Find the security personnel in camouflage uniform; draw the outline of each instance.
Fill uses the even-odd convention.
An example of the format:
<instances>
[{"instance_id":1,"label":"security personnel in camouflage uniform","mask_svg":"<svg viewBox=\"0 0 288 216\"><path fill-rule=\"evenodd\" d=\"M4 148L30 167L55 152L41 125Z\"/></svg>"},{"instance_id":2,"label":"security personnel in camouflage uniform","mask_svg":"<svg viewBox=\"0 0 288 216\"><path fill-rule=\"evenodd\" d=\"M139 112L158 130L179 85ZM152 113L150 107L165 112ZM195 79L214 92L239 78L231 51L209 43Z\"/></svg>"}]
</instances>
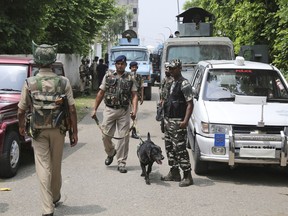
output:
<instances>
[{"instance_id":1,"label":"security personnel in camouflage uniform","mask_svg":"<svg viewBox=\"0 0 288 216\"><path fill-rule=\"evenodd\" d=\"M86 79L86 75L85 71L86 59L83 57L81 60L81 66L80 64L79 69L80 85L80 91L83 96L84 94Z\"/></svg>"},{"instance_id":2,"label":"security personnel in camouflage uniform","mask_svg":"<svg viewBox=\"0 0 288 216\"><path fill-rule=\"evenodd\" d=\"M169 71L168 65L165 65L165 76L160 85L160 102L162 106L164 103L165 100L166 102L168 95L168 93L173 81L173 77L172 77L170 72Z\"/></svg>"},{"instance_id":3,"label":"security personnel in camouflage uniform","mask_svg":"<svg viewBox=\"0 0 288 216\"><path fill-rule=\"evenodd\" d=\"M190 84L187 79L183 78L181 73L182 65L180 59L175 59L170 61L168 66L172 77L174 79L171 86L169 90L167 99L164 103L164 117L166 122L165 125L165 145L168 161L168 163L171 167L170 171L167 176L162 177L162 180L167 181L181 181L179 184L180 187L185 187L193 184L193 181L191 173L191 166L188 152L186 148L187 130L188 122L193 110L192 89ZM182 181L181 180L181 176L179 170L179 166L183 170L184 174Z\"/></svg>"},{"instance_id":4,"label":"security personnel in camouflage uniform","mask_svg":"<svg viewBox=\"0 0 288 216\"><path fill-rule=\"evenodd\" d=\"M36 171L40 184L43 215L49 216L53 215L54 207L61 197L61 163L66 130L67 129L63 119L57 123L56 119L59 119L60 107L55 101L60 98L60 95L66 95L69 106L70 119L72 131L72 138L73 142L71 146L76 145L78 141L77 130L77 119L72 90L69 80L65 77L59 76L52 71L51 64L56 61L57 51L57 45L52 46L44 44L38 46L33 41L33 55L35 63L40 67L39 73L35 76L27 78L22 90L21 99L18 105L19 132L22 136L26 136L25 118L25 114L30 108L32 111L32 117L30 121L33 139L32 144L34 152Z\"/></svg>"},{"instance_id":5,"label":"security personnel in camouflage uniform","mask_svg":"<svg viewBox=\"0 0 288 216\"><path fill-rule=\"evenodd\" d=\"M165 76L161 83L159 87L160 89L160 102L159 106L163 107L164 106L164 102L167 100L170 87L171 87L173 81L173 77L171 75L169 71L168 65L169 64L165 65ZM161 130L164 134L165 126L165 122L166 124L164 117L161 121Z\"/></svg>"},{"instance_id":6,"label":"security personnel in camouflage uniform","mask_svg":"<svg viewBox=\"0 0 288 216\"><path fill-rule=\"evenodd\" d=\"M106 105L103 114L103 121L102 125L103 133L102 139L104 144L105 151L108 155L105 161L106 166L111 164L115 155L116 155L118 162L118 171L121 173L127 173L126 162L128 156L129 144L129 137L130 117L135 120L137 111L138 97L135 82L130 73L125 71L127 64L125 55L120 55L115 60L116 71L109 70L105 75L95 100L94 110L91 114L91 118L96 118L96 112L103 98ZM123 139L119 139L117 147L112 141L112 138L115 132L117 126L118 131L118 135ZM131 108L131 100L132 102L132 111Z\"/></svg>"},{"instance_id":7,"label":"security personnel in camouflage uniform","mask_svg":"<svg viewBox=\"0 0 288 216\"><path fill-rule=\"evenodd\" d=\"M138 100L140 103L141 106L143 104L144 96L144 83L141 74L137 74L138 64L138 63L134 61L129 64L129 68L131 71L130 73L133 78L136 82L137 92L138 98ZM136 129L134 126L132 129L132 133L131 137L137 139L139 139L139 136L137 134ZM135 125L136 123L136 118L135 120Z\"/></svg>"}]
</instances>

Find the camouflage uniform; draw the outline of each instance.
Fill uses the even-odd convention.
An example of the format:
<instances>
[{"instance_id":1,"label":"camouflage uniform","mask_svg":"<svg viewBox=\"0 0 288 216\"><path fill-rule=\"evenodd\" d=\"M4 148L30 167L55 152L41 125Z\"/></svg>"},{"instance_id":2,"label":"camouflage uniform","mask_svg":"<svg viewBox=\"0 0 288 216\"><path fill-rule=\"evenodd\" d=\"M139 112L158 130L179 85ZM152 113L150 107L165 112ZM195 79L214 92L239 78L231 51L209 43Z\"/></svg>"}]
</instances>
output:
<instances>
[{"instance_id":1,"label":"camouflage uniform","mask_svg":"<svg viewBox=\"0 0 288 216\"><path fill-rule=\"evenodd\" d=\"M67 97L69 106L74 106L75 102L73 96L72 88L69 81L66 77L59 76L52 71L51 64L56 61L57 50L56 45L52 46L44 44L39 46L33 42L33 55L35 63L40 67L39 73L34 77L29 77L24 84L21 93L21 98L18 104L19 133L23 136L25 135L23 129L25 126L25 111L32 110L32 127L40 132L37 137L33 137L32 144L34 155L36 172L40 183L42 210L43 215L53 215L54 210L54 206L53 202L59 202L61 195L60 191L62 182L61 173L61 166L63 150L65 139L65 135L66 129L62 130L60 125L55 123L60 111L60 107L55 103L55 99L64 93Z\"/></svg>"},{"instance_id":2,"label":"camouflage uniform","mask_svg":"<svg viewBox=\"0 0 288 216\"><path fill-rule=\"evenodd\" d=\"M141 101L142 99L142 91L141 93L143 86L144 88L143 84L144 86L143 80L141 75L136 73L137 72L131 72L131 74L132 78L137 82L135 82L137 89L138 101Z\"/></svg>"},{"instance_id":3,"label":"camouflage uniform","mask_svg":"<svg viewBox=\"0 0 288 216\"><path fill-rule=\"evenodd\" d=\"M61 166L62 156L65 139L65 132L60 127L53 125L53 117L59 110L53 110L54 114L46 114L52 110L48 110L44 111L39 108L39 102L43 104L42 100L33 105L37 110L33 119L35 120L34 125L36 129L40 129L40 133L36 138L32 140L32 144L33 148L37 175L40 182L41 196L43 209L43 213L50 213L54 211L54 207L53 202L57 201L60 197L61 183L62 185L61 174ZM30 87L25 83L22 90L21 97L18 107L23 110L28 110L31 104L31 98L29 95L29 90L39 98L46 96L39 94L37 95L35 87L35 77L31 77L27 79ZM51 95L54 95L55 87L54 79L58 76L49 68L41 68L38 74L36 75L37 79L43 80L43 85L46 91L52 93ZM69 80L64 77L59 77L63 86L61 85L59 93L67 95L69 105L75 104L72 89ZM48 99L53 97L47 97ZM53 102L50 105L53 106ZM49 106L49 103L45 105Z\"/></svg>"},{"instance_id":4,"label":"camouflage uniform","mask_svg":"<svg viewBox=\"0 0 288 216\"><path fill-rule=\"evenodd\" d=\"M80 92L83 93L84 93L86 81L86 71L85 73L86 69L85 61L86 60L82 59L82 63L79 67L80 84Z\"/></svg>"},{"instance_id":5,"label":"camouflage uniform","mask_svg":"<svg viewBox=\"0 0 288 216\"><path fill-rule=\"evenodd\" d=\"M173 81L173 77L169 76L166 76L162 81L160 85L160 100L162 101L166 101L169 93L169 90L171 86Z\"/></svg>"},{"instance_id":6,"label":"camouflage uniform","mask_svg":"<svg viewBox=\"0 0 288 216\"><path fill-rule=\"evenodd\" d=\"M164 106L165 136L165 146L168 160L168 164L173 167L180 167L184 171L191 171L191 166L188 152L186 148L187 133L187 129L179 129L179 123L184 119L186 107L187 106L185 102L192 100L192 91L190 83L184 77L176 82L173 82L169 89L167 101L166 100ZM174 103L172 101L172 96L171 98L172 93L184 96L179 98L178 105L182 103L182 105L174 107ZM182 109L179 107L182 106Z\"/></svg>"},{"instance_id":7,"label":"camouflage uniform","mask_svg":"<svg viewBox=\"0 0 288 216\"><path fill-rule=\"evenodd\" d=\"M160 88L160 104L158 105L159 107L164 105L164 103L167 99L169 94L169 90L171 86L173 81L173 77L169 76L166 75L164 79L162 81L159 88ZM165 129L165 123L167 123L164 118L161 121L161 125L160 123L162 133L164 133Z\"/></svg>"}]
</instances>

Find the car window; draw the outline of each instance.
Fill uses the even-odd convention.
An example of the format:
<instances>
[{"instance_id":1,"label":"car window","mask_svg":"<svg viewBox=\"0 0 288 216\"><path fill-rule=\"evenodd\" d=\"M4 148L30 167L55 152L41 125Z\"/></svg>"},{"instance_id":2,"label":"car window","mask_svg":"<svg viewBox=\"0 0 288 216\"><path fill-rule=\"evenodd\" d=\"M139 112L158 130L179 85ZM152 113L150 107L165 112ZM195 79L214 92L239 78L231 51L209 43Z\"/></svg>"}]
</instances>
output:
<instances>
[{"instance_id":1,"label":"car window","mask_svg":"<svg viewBox=\"0 0 288 216\"><path fill-rule=\"evenodd\" d=\"M197 94L195 95L199 95L199 93L202 81L203 75L203 68L201 71L200 67L197 67L195 73L195 75L193 79L191 84L192 86L193 92Z\"/></svg>"},{"instance_id":2,"label":"car window","mask_svg":"<svg viewBox=\"0 0 288 216\"><path fill-rule=\"evenodd\" d=\"M14 92L12 91L18 92L22 90L22 87L27 77L28 70L28 66L27 65L23 65L15 64L16 65L10 64L1 64L0 67L0 72L1 76L0 83L0 87L1 91L9 91Z\"/></svg>"},{"instance_id":3,"label":"car window","mask_svg":"<svg viewBox=\"0 0 288 216\"><path fill-rule=\"evenodd\" d=\"M288 95L287 90L282 80L277 71L262 70L238 69L214 69L209 71L206 82L205 87L205 94L204 98L208 100L217 100L222 99L233 98L237 95L260 96L267 96L267 100L282 100L280 99L288 100Z\"/></svg>"}]
</instances>

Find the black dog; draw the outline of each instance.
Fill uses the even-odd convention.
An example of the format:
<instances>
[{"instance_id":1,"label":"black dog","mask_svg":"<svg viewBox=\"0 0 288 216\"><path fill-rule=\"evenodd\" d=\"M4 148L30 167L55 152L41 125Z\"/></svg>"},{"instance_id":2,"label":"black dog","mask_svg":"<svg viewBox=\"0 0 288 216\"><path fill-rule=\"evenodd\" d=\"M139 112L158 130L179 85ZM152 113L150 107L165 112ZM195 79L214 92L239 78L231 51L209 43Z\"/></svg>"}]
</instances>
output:
<instances>
[{"instance_id":1,"label":"black dog","mask_svg":"<svg viewBox=\"0 0 288 216\"><path fill-rule=\"evenodd\" d=\"M164 158L162 154L161 148L152 141L151 141L150 137L150 133L148 133L146 141L142 142L137 150L137 154L139 159L142 170L141 176L144 176L145 178L146 184L150 184L149 174L151 173L153 163L155 162L159 164L162 164L162 161ZM148 167L146 171L146 166L148 166Z\"/></svg>"}]
</instances>

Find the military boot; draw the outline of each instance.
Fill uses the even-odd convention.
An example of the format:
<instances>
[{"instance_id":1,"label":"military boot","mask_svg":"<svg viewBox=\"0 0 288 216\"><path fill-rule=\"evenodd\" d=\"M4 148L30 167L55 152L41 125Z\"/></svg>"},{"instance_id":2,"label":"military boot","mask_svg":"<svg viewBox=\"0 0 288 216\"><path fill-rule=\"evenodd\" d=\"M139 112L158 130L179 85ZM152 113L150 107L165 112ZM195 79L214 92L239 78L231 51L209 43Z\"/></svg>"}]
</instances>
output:
<instances>
[{"instance_id":1,"label":"military boot","mask_svg":"<svg viewBox=\"0 0 288 216\"><path fill-rule=\"evenodd\" d=\"M194 182L193 181L192 174L191 176L191 171L184 171L184 176L182 180L179 184L179 187L186 187L190 185L193 185Z\"/></svg>"},{"instance_id":2,"label":"military boot","mask_svg":"<svg viewBox=\"0 0 288 216\"><path fill-rule=\"evenodd\" d=\"M181 177L180 172L178 167L172 167L167 175L162 177L161 178L162 181L174 181L179 182L181 181Z\"/></svg>"}]
</instances>

